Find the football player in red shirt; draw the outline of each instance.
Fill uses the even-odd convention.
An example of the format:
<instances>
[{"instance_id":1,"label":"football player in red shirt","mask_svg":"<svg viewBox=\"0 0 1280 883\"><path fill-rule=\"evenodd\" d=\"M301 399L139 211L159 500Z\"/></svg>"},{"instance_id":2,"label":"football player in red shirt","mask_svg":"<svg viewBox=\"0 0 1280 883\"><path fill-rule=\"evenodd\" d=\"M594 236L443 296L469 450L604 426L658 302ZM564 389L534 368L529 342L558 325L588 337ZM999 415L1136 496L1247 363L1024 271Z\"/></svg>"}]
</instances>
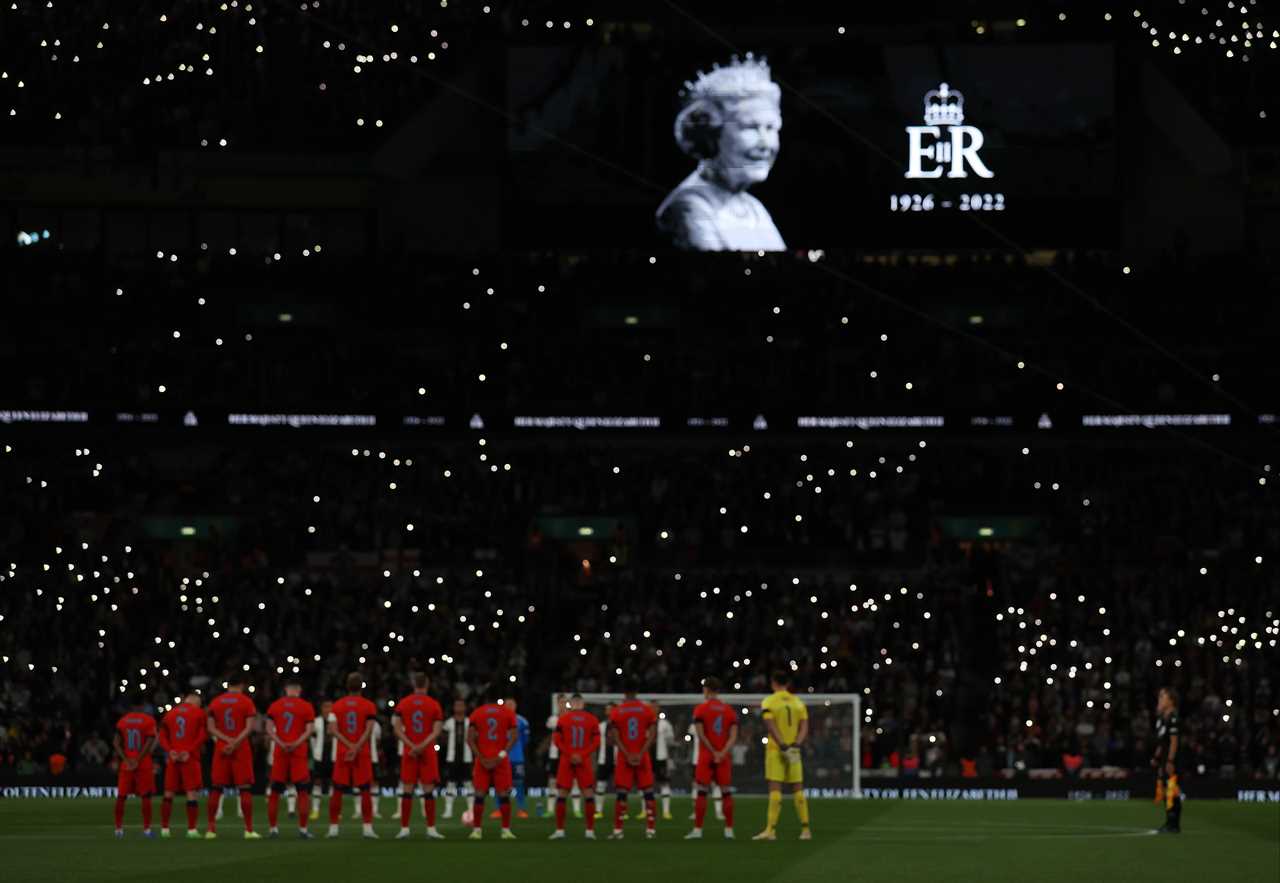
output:
<instances>
[{"instance_id":1,"label":"football player in red shirt","mask_svg":"<svg viewBox=\"0 0 1280 883\"><path fill-rule=\"evenodd\" d=\"M695 826L685 839L700 839L707 807L707 793L713 781L719 786L722 794L725 825L725 839L734 839L733 822L734 805L731 781L731 750L736 743L739 732L737 711L719 699L720 681L714 677L707 677L703 683L704 702L695 707L693 717L700 749L694 779L696 792L695 805Z\"/></svg>"},{"instance_id":2,"label":"football player in red shirt","mask_svg":"<svg viewBox=\"0 0 1280 883\"><path fill-rule=\"evenodd\" d=\"M253 806L251 788L254 782L253 758L248 739L257 726L257 708L245 691L247 679L243 673L235 673L228 679L226 691L209 702L207 722L208 729L214 740L211 774L212 786L208 802L206 839L216 839L216 817L223 789L233 786L239 789L239 800L245 826L245 839L260 839L260 835L253 830L252 819Z\"/></svg>"},{"instance_id":3,"label":"football player in red shirt","mask_svg":"<svg viewBox=\"0 0 1280 883\"><path fill-rule=\"evenodd\" d=\"M151 799L155 784L154 768L151 754L156 744L157 730L154 718L143 711L145 700L140 697L133 705L132 710L118 720L113 741L114 752L119 761L118 790L114 811L115 837L122 838L124 808L129 794L137 794L141 800L144 837L154 837L151 827L152 810Z\"/></svg>"},{"instance_id":4,"label":"football player in red shirt","mask_svg":"<svg viewBox=\"0 0 1280 883\"><path fill-rule=\"evenodd\" d=\"M624 701L618 704L610 714L610 728L611 739L618 750L615 774L616 801L614 830L609 839L623 839L623 820L626 814L628 793L634 788L643 791L646 820L646 837L652 839L656 834L656 813L653 771L649 751L655 737L657 717L652 707L636 698L638 685L629 679L624 686Z\"/></svg>"},{"instance_id":5,"label":"football player in red shirt","mask_svg":"<svg viewBox=\"0 0 1280 883\"><path fill-rule=\"evenodd\" d=\"M599 720L592 714L584 710L584 699L579 693L569 699L568 709L558 716L552 739L559 753L559 762L555 782L558 793L555 810L556 830L549 839L563 839L565 835L566 804L572 787L576 784L585 797L586 839L595 839L595 778L594 758L600 742Z\"/></svg>"},{"instance_id":6,"label":"football player in red shirt","mask_svg":"<svg viewBox=\"0 0 1280 883\"><path fill-rule=\"evenodd\" d=\"M436 829L435 789L440 780L437 752L444 716L440 704L428 694L429 679L426 673L415 672L410 675L414 692L397 703L392 723L396 737L401 747L401 829L396 839L407 839L410 835L409 821L411 816L414 788L419 784L423 790L423 809L428 839L444 839Z\"/></svg>"},{"instance_id":7,"label":"football player in red shirt","mask_svg":"<svg viewBox=\"0 0 1280 883\"><path fill-rule=\"evenodd\" d=\"M285 696L275 700L267 710L267 732L274 746L270 775L270 794L268 798L269 837L279 837L278 818L280 796L290 784L295 785L298 796L298 808L299 836L304 839L312 839L308 827L310 794L309 743L315 720L315 710L310 702L301 698L302 686L300 680L292 677L285 682Z\"/></svg>"},{"instance_id":8,"label":"football player in red shirt","mask_svg":"<svg viewBox=\"0 0 1280 883\"><path fill-rule=\"evenodd\" d=\"M354 789L360 793L361 818L363 823L362 836L368 839L378 839L372 825L373 809L371 790L373 776L370 740L374 728L377 709L373 702L363 696L364 678L360 673L351 673L346 678L347 695L333 703L331 713L335 720L329 724L332 734L338 741L333 773L333 792L330 799L328 838L338 837L343 795L347 790Z\"/></svg>"},{"instance_id":9,"label":"football player in red shirt","mask_svg":"<svg viewBox=\"0 0 1280 883\"><path fill-rule=\"evenodd\" d=\"M511 813L510 792L513 781L513 772L508 753L518 737L518 723L515 712L507 705L492 702L479 706L471 715L466 738L474 756L473 773L474 798L473 815L473 829L469 839L481 840L485 797L491 785L496 793L502 820L501 839L516 839L510 828Z\"/></svg>"},{"instance_id":10,"label":"football player in red shirt","mask_svg":"<svg viewBox=\"0 0 1280 883\"><path fill-rule=\"evenodd\" d=\"M194 839L201 837L197 829L198 811L197 793L203 786L200 752L207 737L207 723L200 693L192 692L165 714L160 725L159 743L166 756L162 810L161 838L168 838L174 796L179 791L185 791L188 828L186 837Z\"/></svg>"}]
</instances>

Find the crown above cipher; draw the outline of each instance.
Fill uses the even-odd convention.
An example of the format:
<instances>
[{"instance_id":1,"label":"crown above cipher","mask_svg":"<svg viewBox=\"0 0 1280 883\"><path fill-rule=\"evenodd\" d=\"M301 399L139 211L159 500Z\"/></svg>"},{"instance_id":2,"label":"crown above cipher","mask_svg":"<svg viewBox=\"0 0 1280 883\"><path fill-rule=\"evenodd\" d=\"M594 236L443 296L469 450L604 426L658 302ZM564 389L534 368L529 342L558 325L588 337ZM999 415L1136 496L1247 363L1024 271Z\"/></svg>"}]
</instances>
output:
<instances>
[{"instance_id":1,"label":"crown above cipher","mask_svg":"<svg viewBox=\"0 0 1280 883\"><path fill-rule=\"evenodd\" d=\"M951 89L947 83L942 82L936 90L931 90L926 93L924 99L924 120L927 125L957 125L963 123L964 117L963 107L964 103L963 93Z\"/></svg>"}]
</instances>

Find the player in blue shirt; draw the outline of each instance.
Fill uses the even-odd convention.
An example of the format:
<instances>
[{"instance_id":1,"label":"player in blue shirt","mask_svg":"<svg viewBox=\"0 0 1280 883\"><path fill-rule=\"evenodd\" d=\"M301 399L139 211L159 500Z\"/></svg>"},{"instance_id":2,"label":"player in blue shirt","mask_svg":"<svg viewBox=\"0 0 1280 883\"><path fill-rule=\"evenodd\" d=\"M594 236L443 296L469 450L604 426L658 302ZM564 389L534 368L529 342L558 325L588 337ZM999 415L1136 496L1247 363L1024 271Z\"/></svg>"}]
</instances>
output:
<instances>
[{"instance_id":1,"label":"player in blue shirt","mask_svg":"<svg viewBox=\"0 0 1280 883\"><path fill-rule=\"evenodd\" d=\"M531 731L529 721L523 716L517 713L518 733L517 738L510 751L517 810L516 814L518 818L528 818L527 804L526 753ZM516 698L507 698L506 703L513 711L517 710Z\"/></svg>"}]
</instances>

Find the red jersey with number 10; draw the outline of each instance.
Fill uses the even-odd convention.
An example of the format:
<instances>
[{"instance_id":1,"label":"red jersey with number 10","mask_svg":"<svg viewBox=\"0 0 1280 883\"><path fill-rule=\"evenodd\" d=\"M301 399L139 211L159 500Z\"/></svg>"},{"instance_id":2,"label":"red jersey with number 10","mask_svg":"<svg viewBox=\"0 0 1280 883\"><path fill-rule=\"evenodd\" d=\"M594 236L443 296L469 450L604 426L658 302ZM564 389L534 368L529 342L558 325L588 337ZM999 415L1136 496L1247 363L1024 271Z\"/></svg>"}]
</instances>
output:
<instances>
[{"instance_id":1,"label":"red jersey with number 10","mask_svg":"<svg viewBox=\"0 0 1280 883\"><path fill-rule=\"evenodd\" d=\"M508 747L510 733L519 727L515 712L508 706L495 704L486 704L476 709L469 718L476 734L480 756L487 758L493 758Z\"/></svg>"},{"instance_id":2,"label":"red jersey with number 10","mask_svg":"<svg viewBox=\"0 0 1280 883\"><path fill-rule=\"evenodd\" d=\"M695 724L700 724L707 740L718 753L723 749L729 738L732 727L737 725L737 713L734 709L718 699L711 699L700 704L694 709L693 718Z\"/></svg>"},{"instance_id":3,"label":"red jersey with number 10","mask_svg":"<svg viewBox=\"0 0 1280 883\"><path fill-rule=\"evenodd\" d=\"M633 754L644 751L648 729L656 724L657 717L651 706L639 699L627 699L615 707L610 716L610 722L618 734L619 739L624 750Z\"/></svg>"},{"instance_id":4,"label":"red jersey with number 10","mask_svg":"<svg viewBox=\"0 0 1280 883\"><path fill-rule=\"evenodd\" d=\"M118 722L116 728L119 735L125 757L130 759L149 759L149 755L144 758L142 752L147 743L156 733L156 722L150 715L139 712L132 712L123 716Z\"/></svg>"}]
</instances>

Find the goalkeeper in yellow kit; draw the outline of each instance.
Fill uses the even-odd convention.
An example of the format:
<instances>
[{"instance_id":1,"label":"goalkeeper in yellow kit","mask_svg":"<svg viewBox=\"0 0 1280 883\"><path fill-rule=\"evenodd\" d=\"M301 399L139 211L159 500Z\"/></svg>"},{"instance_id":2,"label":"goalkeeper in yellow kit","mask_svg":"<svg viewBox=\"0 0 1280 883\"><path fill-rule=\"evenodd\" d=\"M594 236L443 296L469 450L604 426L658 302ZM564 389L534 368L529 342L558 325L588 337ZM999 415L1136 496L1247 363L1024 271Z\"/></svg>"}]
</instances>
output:
<instances>
[{"instance_id":1,"label":"goalkeeper in yellow kit","mask_svg":"<svg viewBox=\"0 0 1280 883\"><path fill-rule=\"evenodd\" d=\"M807 802L803 787L803 772L800 748L807 738L809 731L807 709L801 700L790 692L791 678L786 671L777 671L771 675L771 686L774 692L762 702L762 713L769 735L766 749L765 776L768 787L768 811L766 828L752 839L776 841L776 827L781 811L783 783L791 785L797 815L801 825L800 840L811 840Z\"/></svg>"}]
</instances>

